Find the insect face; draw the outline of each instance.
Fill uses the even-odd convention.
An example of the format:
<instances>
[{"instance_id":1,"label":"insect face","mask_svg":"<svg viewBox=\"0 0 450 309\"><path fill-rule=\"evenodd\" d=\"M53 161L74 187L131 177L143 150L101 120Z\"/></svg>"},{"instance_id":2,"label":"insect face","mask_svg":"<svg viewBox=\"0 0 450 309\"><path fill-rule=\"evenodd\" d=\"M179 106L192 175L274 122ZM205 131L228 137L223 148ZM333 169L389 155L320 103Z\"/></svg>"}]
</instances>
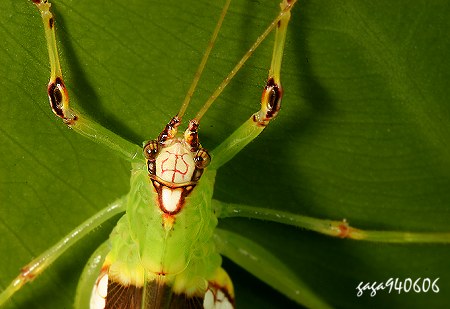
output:
<instances>
[{"instance_id":1,"label":"insect face","mask_svg":"<svg viewBox=\"0 0 450 309\"><path fill-rule=\"evenodd\" d=\"M159 136L158 140L149 141L144 147L144 154L146 158L149 176L154 187L158 195L158 203L161 210L168 215L174 215L178 213L184 204L185 197L191 192L199 180L204 170L210 161L210 157L207 151L201 148L198 137L198 124L195 120L191 120L183 138L177 134L177 129L180 123L179 117L174 117L166 126Z\"/></svg>"}]
</instances>

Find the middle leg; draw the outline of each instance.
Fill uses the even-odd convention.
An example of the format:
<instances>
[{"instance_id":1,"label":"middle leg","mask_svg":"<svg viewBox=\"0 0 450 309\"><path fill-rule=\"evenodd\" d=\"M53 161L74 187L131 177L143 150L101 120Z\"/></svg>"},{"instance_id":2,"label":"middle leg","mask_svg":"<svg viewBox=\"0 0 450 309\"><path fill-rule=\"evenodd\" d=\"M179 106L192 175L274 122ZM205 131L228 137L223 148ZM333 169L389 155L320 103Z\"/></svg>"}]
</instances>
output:
<instances>
[{"instance_id":1,"label":"middle leg","mask_svg":"<svg viewBox=\"0 0 450 309\"><path fill-rule=\"evenodd\" d=\"M323 219L300 215L267 208L249 206L240 204L224 203L217 200L213 200L213 206L218 218L243 217L271 221L298 227L334 237L385 243L450 243L450 232L414 232L390 230L391 231L371 230L364 230L350 226L346 220L335 220Z\"/></svg>"},{"instance_id":2,"label":"middle leg","mask_svg":"<svg viewBox=\"0 0 450 309\"><path fill-rule=\"evenodd\" d=\"M7 288L0 293L0 306L20 289L25 284L31 281L43 272L57 259L79 240L83 238L93 230L114 216L125 211L127 197L124 196L91 217L73 230L67 235L54 245L25 266L22 269L19 275L11 282Z\"/></svg>"}]
</instances>

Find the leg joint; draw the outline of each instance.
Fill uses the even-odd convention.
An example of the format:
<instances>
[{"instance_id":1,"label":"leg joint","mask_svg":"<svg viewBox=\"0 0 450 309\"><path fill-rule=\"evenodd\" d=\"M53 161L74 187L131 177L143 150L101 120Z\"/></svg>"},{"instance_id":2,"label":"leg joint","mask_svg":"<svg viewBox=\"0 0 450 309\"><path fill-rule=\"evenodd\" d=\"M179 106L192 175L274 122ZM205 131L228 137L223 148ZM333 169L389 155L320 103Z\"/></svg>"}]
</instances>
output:
<instances>
[{"instance_id":1,"label":"leg joint","mask_svg":"<svg viewBox=\"0 0 450 309\"><path fill-rule=\"evenodd\" d=\"M283 91L281 84L275 82L273 77L270 77L267 82L262 94L261 103L261 108L258 112L253 115L253 119L258 125L262 126L266 126L272 119L276 117L281 107L281 102Z\"/></svg>"},{"instance_id":2,"label":"leg joint","mask_svg":"<svg viewBox=\"0 0 450 309\"><path fill-rule=\"evenodd\" d=\"M67 90L63 81L61 77L57 77L53 80L50 80L48 87L48 94L50 105L54 114L62 119L66 124L70 126L74 124L74 123L78 118L69 108L69 98Z\"/></svg>"}]
</instances>

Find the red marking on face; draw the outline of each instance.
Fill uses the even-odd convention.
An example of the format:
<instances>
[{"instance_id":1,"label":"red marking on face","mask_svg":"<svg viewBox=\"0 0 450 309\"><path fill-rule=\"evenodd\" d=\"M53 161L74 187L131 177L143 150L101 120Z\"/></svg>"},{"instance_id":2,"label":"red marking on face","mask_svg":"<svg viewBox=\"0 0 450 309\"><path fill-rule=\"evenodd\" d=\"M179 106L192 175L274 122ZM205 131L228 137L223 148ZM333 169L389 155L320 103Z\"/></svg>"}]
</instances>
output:
<instances>
[{"instance_id":1,"label":"red marking on face","mask_svg":"<svg viewBox=\"0 0 450 309\"><path fill-rule=\"evenodd\" d=\"M165 159L161 162L161 170L162 175L167 172L172 172L172 182L175 182L176 173L177 174L181 175L183 179L184 179L189 170L189 164L185 161L184 156L189 154L186 154L188 153L180 154L170 152L166 150L165 152L169 154L169 157ZM173 159L173 155L175 158L175 163L171 166L165 169L165 165L168 160Z\"/></svg>"}]
</instances>

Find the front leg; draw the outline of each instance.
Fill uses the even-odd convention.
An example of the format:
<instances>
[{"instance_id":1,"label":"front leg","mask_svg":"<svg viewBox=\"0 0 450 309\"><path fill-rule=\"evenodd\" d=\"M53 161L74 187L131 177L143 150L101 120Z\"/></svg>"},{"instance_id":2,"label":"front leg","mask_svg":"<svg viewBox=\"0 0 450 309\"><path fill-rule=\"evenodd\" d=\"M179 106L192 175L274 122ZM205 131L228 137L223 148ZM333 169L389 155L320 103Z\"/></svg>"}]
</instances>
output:
<instances>
[{"instance_id":1,"label":"front leg","mask_svg":"<svg viewBox=\"0 0 450 309\"><path fill-rule=\"evenodd\" d=\"M291 14L290 12L295 2L292 0L283 0L280 5L281 9L279 16L274 22L276 29L275 41L273 50L271 66L269 71L269 75L261 99L261 109L255 113L223 142L215 149L211 153L212 160L209 168L217 169L229 161L249 143L259 135L269 123L272 119L276 117L281 106L281 101L283 93L280 76L281 66L287 29Z\"/></svg>"},{"instance_id":2,"label":"front leg","mask_svg":"<svg viewBox=\"0 0 450 309\"><path fill-rule=\"evenodd\" d=\"M128 161L132 161L141 151L140 147L126 140L98 124L88 119L69 106L69 97L67 89L64 82L56 43L55 24L54 14L50 11L51 5L47 0L32 0L39 10L43 21L48 51L51 70L50 80L48 86L48 95L51 107L54 114L62 119L65 124L78 133L96 142L103 144L108 147L117 152Z\"/></svg>"}]
</instances>

